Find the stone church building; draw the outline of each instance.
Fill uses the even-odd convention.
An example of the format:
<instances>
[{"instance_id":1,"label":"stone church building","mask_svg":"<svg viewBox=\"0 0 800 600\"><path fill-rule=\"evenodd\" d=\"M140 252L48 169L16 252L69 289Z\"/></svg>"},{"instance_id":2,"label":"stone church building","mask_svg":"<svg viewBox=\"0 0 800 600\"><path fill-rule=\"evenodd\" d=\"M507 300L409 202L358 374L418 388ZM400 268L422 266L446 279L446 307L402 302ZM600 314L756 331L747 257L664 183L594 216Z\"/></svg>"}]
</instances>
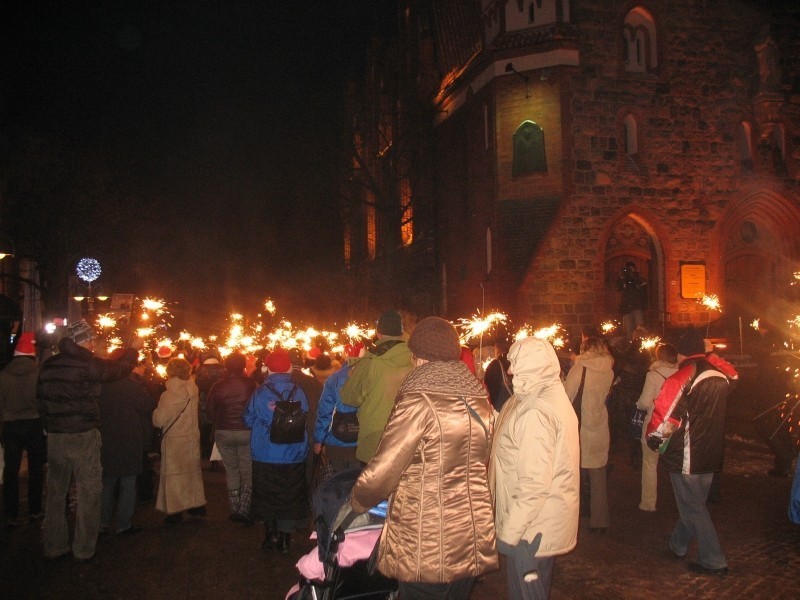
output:
<instances>
[{"instance_id":1,"label":"stone church building","mask_svg":"<svg viewBox=\"0 0 800 600\"><path fill-rule=\"evenodd\" d=\"M654 331L711 323L712 334L725 335L757 318L771 327L781 327L796 314L792 284L800 263L800 14L794 3L733 0L419 0L399 3L397 32L392 41L373 45L365 77L352 89L349 129L354 157L344 190L345 258L357 296L394 304L422 316L434 313L452 319L497 309L534 326L558 322L568 329L620 317L619 279L626 264L634 263L646 283L646 325ZM723 308L717 312L700 301L705 296L717 295ZM393 292L381 298L366 288Z\"/></svg>"}]
</instances>

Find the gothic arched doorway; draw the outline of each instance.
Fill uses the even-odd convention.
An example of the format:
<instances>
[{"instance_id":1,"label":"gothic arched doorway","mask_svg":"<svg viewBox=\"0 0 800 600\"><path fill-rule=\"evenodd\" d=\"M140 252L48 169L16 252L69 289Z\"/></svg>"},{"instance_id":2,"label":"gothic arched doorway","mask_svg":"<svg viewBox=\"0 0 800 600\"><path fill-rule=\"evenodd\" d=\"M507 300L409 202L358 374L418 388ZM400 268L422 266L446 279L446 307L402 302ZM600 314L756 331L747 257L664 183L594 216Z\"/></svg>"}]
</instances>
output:
<instances>
[{"instance_id":1,"label":"gothic arched doorway","mask_svg":"<svg viewBox=\"0 0 800 600\"><path fill-rule=\"evenodd\" d=\"M663 332L665 324L664 283L664 265L663 250L652 227L645 218L635 213L627 213L612 224L608 234L604 251L605 259L605 307L607 315L617 318L622 318L619 312L621 297L618 281L626 264L632 261L647 284L647 304L645 312L644 326L649 330L655 332Z\"/></svg>"},{"instance_id":2,"label":"gothic arched doorway","mask_svg":"<svg viewBox=\"0 0 800 600\"><path fill-rule=\"evenodd\" d=\"M796 309L791 302L793 272L798 270L796 240L800 239L800 211L783 197L770 192L757 192L732 205L721 221L719 235L723 289L722 297L724 314L719 323L720 333L730 336L737 336L740 322L746 333L754 332L749 326L755 319L759 319L760 326L771 331L782 331L787 321L795 316Z\"/></svg>"}]
</instances>

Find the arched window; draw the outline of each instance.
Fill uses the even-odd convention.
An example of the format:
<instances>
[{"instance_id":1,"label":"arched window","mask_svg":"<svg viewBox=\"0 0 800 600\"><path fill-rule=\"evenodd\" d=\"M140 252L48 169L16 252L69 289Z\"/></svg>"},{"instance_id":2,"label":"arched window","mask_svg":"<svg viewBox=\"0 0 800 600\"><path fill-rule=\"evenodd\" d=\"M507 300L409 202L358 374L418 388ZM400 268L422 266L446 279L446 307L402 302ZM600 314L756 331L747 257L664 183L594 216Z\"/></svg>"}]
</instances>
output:
<instances>
[{"instance_id":1,"label":"arched window","mask_svg":"<svg viewBox=\"0 0 800 600\"><path fill-rule=\"evenodd\" d=\"M638 144L638 128L636 119L632 114L628 114L623 118L623 123L625 146L624 146L626 155L631 156L637 155L639 151Z\"/></svg>"},{"instance_id":2,"label":"arched window","mask_svg":"<svg viewBox=\"0 0 800 600\"><path fill-rule=\"evenodd\" d=\"M517 129L513 135L513 153L512 176L541 172L546 172L547 168L543 129L539 125L527 119Z\"/></svg>"},{"instance_id":3,"label":"arched window","mask_svg":"<svg viewBox=\"0 0 800 600\"><path fill-rule=\"evenodd\" d=\"M739 125L738 130L739 158L742 169L748 172L753 172L752 142L752 131L750 123L743 120Z\"/></svg>"},{"instance_id":4,"label":"arched window","mask_svg":"<svg viewBox=\"0 0 800 600\"><path fill-rule=\"evenodd\" d=\"M636 7L628 12L625 18L623 29L623 36L625 48L625 71L639 73L645 73L657 68L657 39L654 19L650 13L642 7Z\"/></svg>"}]
</instances>

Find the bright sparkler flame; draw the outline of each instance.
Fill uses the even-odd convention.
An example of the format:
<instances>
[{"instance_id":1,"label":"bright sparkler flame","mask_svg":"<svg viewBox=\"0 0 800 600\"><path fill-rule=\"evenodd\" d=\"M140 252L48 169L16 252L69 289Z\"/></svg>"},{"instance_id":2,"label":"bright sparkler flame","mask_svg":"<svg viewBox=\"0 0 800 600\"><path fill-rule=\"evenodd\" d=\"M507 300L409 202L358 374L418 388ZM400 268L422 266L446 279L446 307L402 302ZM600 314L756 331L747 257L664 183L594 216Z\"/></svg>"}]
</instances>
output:
<instances>
[{"instance_id":1,"label":"bright sparkler flame","mask_svg":"<svg viewBox=\"0 0 800 600\"><path fill-rule=\"evenodd\" d=\"M750 326L757 331L759 330L760 326L760 320L757 318L750 323Z\"/></svg>"},{"instance_id":2,"label":"bright sparkler flame","mask_svg":"<svg viewBox=\"0 0 800 600\"><path fill-rule=\"evenodd\" d=\"M151 336L155 334L155 329L151 327L147 327L143 328L138 328L136 331L138 337L142 338L146 338Z\"/></svg>"},{"instance_id":3,"label":"bright sparkler flame","mask_svg":"<svg viewBox=\"0 0 800 600\"><path fill-rule=\"evenodd\" d=\"M507 319L506 315L500 312L493 312L482 318L478 315L474 315L472 319L459 319L458 324L455 326L462 331L460 338L462 345L467 345L470 340L480 337L493 326L498 323L505 323Z\"/></svg>"},{"instance_id":4,"label":"bright sparkler flame","mask_svg":"<svg viewBox=\"0 0 800 600\"><path fill-rule=\"evenodd\" d=\"M100 315L97 319L97 326L103 329L108 329L112 328L116 326L116 320L108 315Z\"/></svg>"},{"instance_id":5,"label":"bright sparkler flame","mask_svg":"<svg viewBox=\"0 0 800 600\"><path fill-rule=\"evenodd\" d=\"M159 364L155 366L155 370L162 378L166 378L166 365L160 364Z\"/></svg>"},{"instance_id":6,"label":"bright sparkler flame","mask_svg":"<svg viewBox=\"0 0 800 600\"><path fill-rule=\"evenodd\" d=\"M243 319L243 315L240 313L232 313L230 316L231 320L235 321L239 321Z\"/></svg>"},{"instance_id":7,"label":"bright sparkler flame","mask_svg":"<svg viewBox=\"0 0 800 600\"><path fill-rule=\"evenodd\" d=\"M612 332L616 329L617 325L610 321L608 321L601 324L601 329L604 334L607 334Z\"/></svg>"},{"instance_id":8,"label":"bright sparkler flame","mask_svg":"<svg viewBox=\"0 0 800 600\"><path fill-rule=\"evenodd\" d=\"M274 315L277 309L275 303L270 299L266 299L265 302L264 306L266 311L270 313L272 315Z\"/></svg>"},{"instance_id":9,"label":"bright sparkler flame","mask_svg":"<svg viewBox=\"0 0 800 600\"><path fill-rule=\"evenodd\" d=\"M717 295L711 294L713 295L704 295L701 300L700 303L704 306L710 310L715 310L721 313L721 305L719 299Z\"/></svg>"},{"instance_id":10,"label":"bright sparkler flame","mask_svg":"<svg viewBox=\"0 0 800 600\"><path fill-rule=\"evenodd\" d=\"M142 306L145 310L154 312L157 314L161 314L161 312L164 308L165 304L165 301L152 298L144 298L142 301Z\"/></svg>"},{"instance_id":11,"label":"bright sparkler flame","mask_svg":"<svg viewBox=\"0 0 800 600\"><path fill-rule=\"evenodd\" d=\"M796 315L794 318L787 321L790 325L791 326L795 327L800 328L800 315Z\"/></svg>"},{"instance_id":12,"label":"bright sparkler flame","mask_svg":"<svg viewBox=\"0 0 800 600\"><path fill-rule=\"evenodd\" d=\"M361 339L369 339L371 336L368 335L368 330L362 327L355 323L351 323L346 326L343 332L349 339L351 341L357 341Z\"/></svg>"},{"instance_id":13,"label":"bright sparkler flame","mask_svg":"<svg viewBox=\"0 0 800 600\"><path fill-rule=\"evenodd\" d=\"M640 350L652 350L660 343L661 339L659 336L649 337L641 338L640 343Z\"/></svg>"},{"instance_id":14,"label":"bright sparkler flame","mask_svg":"<svg viewBox=\"0 0 800 600\"><path fill-rule=\"evenodd\" d=\"M186 331L182 331L179 335L179 340L182 341L188 341L192 338L190 333Z\"/></svg>"}]
</instances>

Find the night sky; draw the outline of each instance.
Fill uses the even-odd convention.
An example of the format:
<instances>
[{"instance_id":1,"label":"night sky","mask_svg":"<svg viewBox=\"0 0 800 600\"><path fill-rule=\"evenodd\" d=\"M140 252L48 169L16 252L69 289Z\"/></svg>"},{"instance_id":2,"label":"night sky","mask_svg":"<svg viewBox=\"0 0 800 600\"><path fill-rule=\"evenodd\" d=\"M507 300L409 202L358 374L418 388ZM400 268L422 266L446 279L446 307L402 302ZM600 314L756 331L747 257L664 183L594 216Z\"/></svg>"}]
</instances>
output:
<instances>
[{"instance_id":1,"label":"night sky","mask_svg":"<svg viewBox=\"0 0 800 600\"><path fill-rule=\"evenodd\" d=\"M389 2L338 0L334 2L171 3L103 2L92 8L34 2L2 11L4 56L0 97L3 170L0 231L13 238L20 252L39 260L49 287L48 309L62 302L64 283L79 256L95 256L105 268L101 282L112 291L159 295L178 303L196 329L233 309L249 310L270 294L287 313L325 312L319 288L341 267L340 232L335 196L344 81L362 70L368 35L388 30Z\"/></svg>"}]
</instances>

